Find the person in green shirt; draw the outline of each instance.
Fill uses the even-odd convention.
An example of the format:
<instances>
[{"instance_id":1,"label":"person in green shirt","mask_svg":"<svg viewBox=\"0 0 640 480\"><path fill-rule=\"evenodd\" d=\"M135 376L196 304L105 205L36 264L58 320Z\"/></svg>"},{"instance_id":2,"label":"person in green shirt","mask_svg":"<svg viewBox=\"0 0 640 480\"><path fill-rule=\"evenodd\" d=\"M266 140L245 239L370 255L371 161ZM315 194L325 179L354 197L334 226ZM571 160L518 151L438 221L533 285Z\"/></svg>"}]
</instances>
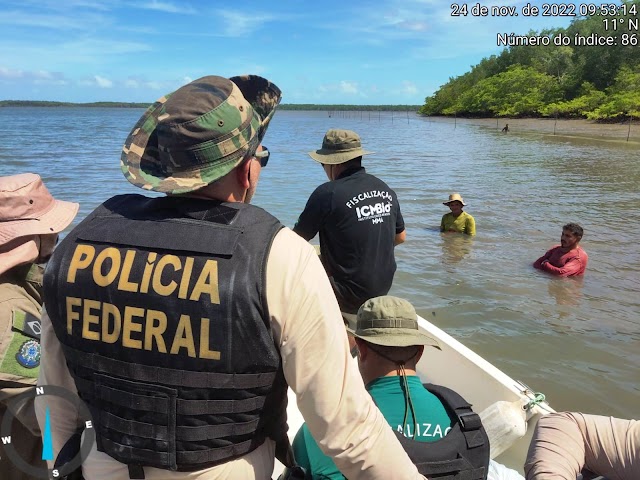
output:
<instances>
[{"instance_id":1,"label":"person in green shirt","mask_svg":"<svg viewBox=\"0 0 640 480\"><path fill-rule=\"evenodd\" d=\"M440 231L443 232L454 232L463 233L472 236L476 235L475 220L471 215L463 211L463 207L466 206L463 199L459 193L453 193L449 196L449 200L442 203L449 207L452 212L443 215L441 222Z\"/></svg>"},{"instance_id":2,"label":"person in green shirt","mask_svg":"<svg viewBox=\"0 0 640 480\"><path fill-rule=\"evenodd\" d=\"M358 312L356 330L349 330L355 337L358 350L358 365L367 389L385 418L392 428L406 437L421 442L432 442L442 439L450 430L452 421L440 399L424 387L415 370L417 364L423 353L425 345L439 348L436 341L418 329L415 308L407 301L393 296L382 296L366 301ZM312 436L306 424L303 424L292 443L296 462L306 470L306 479L344 479L332 460L322 452ZM376 328L378 322L390 322L400 328ZM399 321L411 325L406 329Z\"/></svg>"}]
</instances>

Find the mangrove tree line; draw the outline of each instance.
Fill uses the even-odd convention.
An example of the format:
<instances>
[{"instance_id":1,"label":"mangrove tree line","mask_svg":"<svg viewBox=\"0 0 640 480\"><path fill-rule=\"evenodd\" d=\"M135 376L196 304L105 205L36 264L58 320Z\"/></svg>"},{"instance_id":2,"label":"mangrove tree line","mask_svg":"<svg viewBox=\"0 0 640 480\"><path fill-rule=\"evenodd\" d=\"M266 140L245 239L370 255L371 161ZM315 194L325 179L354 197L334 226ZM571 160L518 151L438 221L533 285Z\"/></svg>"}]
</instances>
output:
<instances>
[{"instance_id":1,"label":"mangrove tree line","mask_svg":"<svg viewBox=\"0 0 640 480\"><path fill-rule=\"evenodd\" d=\"M619 120L630 117L640 117L640 32L637 27L640 10L640 0L623 0L625 7L617 9L615 14L603 8L593 15L575 18L568 27L540 31L512 37L513 42L498 55L485 58L468 72L450 80L438 89L433 96L427 97L419 113L429 115L490 116L555 116L567 118L585 118L599 120ZM534 44L544 40L544 45L525 44L530 38ZM611 45L588 45L607 42Z\"/></svg>"}]
</instances>

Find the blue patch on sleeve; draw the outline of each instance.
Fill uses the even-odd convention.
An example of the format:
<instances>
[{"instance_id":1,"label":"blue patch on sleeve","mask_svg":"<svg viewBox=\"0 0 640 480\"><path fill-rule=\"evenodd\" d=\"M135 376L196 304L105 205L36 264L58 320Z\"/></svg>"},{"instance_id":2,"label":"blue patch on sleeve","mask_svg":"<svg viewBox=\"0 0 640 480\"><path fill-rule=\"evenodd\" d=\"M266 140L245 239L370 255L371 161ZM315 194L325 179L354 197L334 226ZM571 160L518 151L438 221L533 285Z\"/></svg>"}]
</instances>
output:
<instances>
[{"instance_id":1,"label":"blue patch on sleeve","mask_svg":"<svg viewBox=\"0 0 640 480\"><path fill-rule=\"evenodd\" d=\"M16 359L19 364L23 367L29 369L38 367L40 363L41 349L40 343L38 341L31 339L23 343L16 354Z\"/></svg>"}]
</instances>

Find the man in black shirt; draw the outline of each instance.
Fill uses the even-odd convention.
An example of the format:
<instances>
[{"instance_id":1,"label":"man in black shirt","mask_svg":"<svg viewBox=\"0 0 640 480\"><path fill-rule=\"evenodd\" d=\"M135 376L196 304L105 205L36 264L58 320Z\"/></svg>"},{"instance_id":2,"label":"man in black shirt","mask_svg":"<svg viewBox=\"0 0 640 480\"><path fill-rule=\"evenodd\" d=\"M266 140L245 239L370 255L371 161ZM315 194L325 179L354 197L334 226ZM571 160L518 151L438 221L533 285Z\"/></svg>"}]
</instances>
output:
<instances>
[{"instance_id":1,"label":"man in black shirt","mask_svg":"<svg viewBox=\"0 0 640 480\"><path fill-rule=\"evenodd\" d=\"M360 138L353 130L330 129L324 137L322 148L308 154L315 160L321 163L330 181L321 185L313 192L293 230L307 240L311 240L319 231L320 238L321 260L329 276L343 313L355 314L363 303L370 298L387 294L391 286L396 268L394 246L405 241L406 232L396 193L385 183L376 177L367 173L361 165L362 156L373 153L362 149Z\"/></svg>"}]
</instances>

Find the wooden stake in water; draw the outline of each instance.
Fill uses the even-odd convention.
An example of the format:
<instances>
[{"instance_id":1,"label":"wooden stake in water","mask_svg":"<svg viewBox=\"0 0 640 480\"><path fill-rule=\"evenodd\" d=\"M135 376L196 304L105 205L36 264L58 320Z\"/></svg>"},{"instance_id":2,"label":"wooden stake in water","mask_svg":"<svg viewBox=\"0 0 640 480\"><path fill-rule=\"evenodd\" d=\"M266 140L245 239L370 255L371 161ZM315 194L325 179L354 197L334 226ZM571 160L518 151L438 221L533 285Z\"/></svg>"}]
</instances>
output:
<instances>
[{"instance_id":1,"label":"wooden stake in water","mask_svg":"<svg viewBox=\"0 0 640 480\"><path fill-rule=\"evenodd\" d=\"M631 123L632 119L632 115L630 115L629 118L628 132L627 137L627 141L626 139L627 143L629 141L630 131Z\"/></svg>"},{"instance_id":2,"label":"wooden stake in water","mask_svg":"<svg viewBox=\"0 0 640 480\"><path fill-rule=\"evenodd\" d=\"M554 128L553 135L557 134L556 133L557 116L557 111L556 109L555 114Z\"/></svg>"}]
</instances>

